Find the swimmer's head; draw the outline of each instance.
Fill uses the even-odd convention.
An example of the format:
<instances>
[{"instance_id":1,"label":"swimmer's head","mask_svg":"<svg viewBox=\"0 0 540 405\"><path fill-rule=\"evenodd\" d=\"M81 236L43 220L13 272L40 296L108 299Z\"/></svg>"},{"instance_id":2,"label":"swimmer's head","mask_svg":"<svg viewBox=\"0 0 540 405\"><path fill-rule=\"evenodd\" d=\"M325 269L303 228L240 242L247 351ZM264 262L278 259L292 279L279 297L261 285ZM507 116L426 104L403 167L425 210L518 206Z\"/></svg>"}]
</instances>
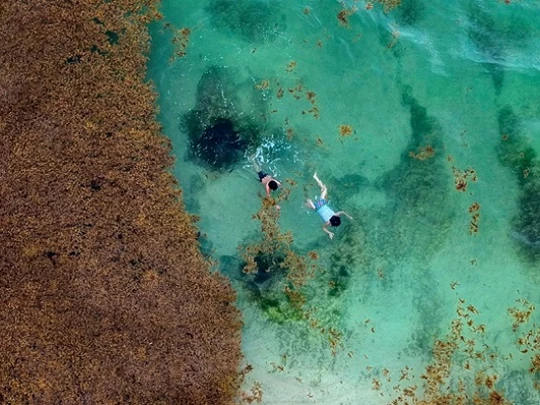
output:
<instances>
[{"instance_id":1,"label":"swimmer's head","mask_svg":"<svg viewBox=\"0 0 540 405\"><path fill-rule=\"evenodd\" d=\"M268 183L269 188L272 190L276 190L278 189L278 185L276 181L272 180Z\"/></svg>"},{"instance_id":2,"label":"swimmer's head","mask_svg":"<svg viewBox=\"0 0 540 405\"><path fill-rule=\"evenodd\" d=\"M337 227L341 224L341 220L339 216L333 215L330 219L329 221L331 226L336 227Z\"/></svg>"}]
</instances>

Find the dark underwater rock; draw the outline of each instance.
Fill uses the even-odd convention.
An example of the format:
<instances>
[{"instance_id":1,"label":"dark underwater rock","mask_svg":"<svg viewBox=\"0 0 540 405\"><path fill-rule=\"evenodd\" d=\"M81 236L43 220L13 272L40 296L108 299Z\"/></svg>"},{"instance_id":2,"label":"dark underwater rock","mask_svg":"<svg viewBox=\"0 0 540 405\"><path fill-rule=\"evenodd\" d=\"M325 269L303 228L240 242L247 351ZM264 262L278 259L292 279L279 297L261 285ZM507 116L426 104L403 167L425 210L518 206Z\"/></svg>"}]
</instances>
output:
<instances>
[{"instance_id":1,"label":"dark underwater rock","mask_svg":"<svg viewBox=\"0 0 540 405\"><path fill-rule=\"evenodd\" d=\"M264 295L271 292L277 281L281 281L287 272L287 269L282 266L286 257L278 252L273 252L267 253L259 252L254 258L257 270L247 273L242 272L247 262L241 262L239 269L241 275L240 278L245 282L248 289L254 292L258 295Z\"/></svg>"},{"instance_id":2,"label":"dark underwater rock","mask_svg":"<svg viewBox=\"0 0 540 405\"><path fill-rule=\"evenodd\" d=\"M233 123L230 119L226 118L217 117L214 122L205 127L199 137L192 140L191 153L212 166L216 168L228 168L241 159L249 144L240 135L235 129Z\"/></svg>"},{"instance_id":3,"label":"dark underwater rock","mask_svg":"<svg viewBox=\"0 0 540 405\"><path fill-rule=\"evenodd\" d=\"M277 254L266 254L260 253L255 257L255 261L257 265L257 271L254 275L253 282L260 287L270 284L271 280L282 276L286 274L282 265L285 260L284 256Z\"/></svg>"},{"instance_id":4,"label":"dark underwater rock","mask_svg":"<svg viewBox=\"0 0 540 405\"><path fill-rule=\"evenodd\" d=\"M199 162L215 170L229 170L244 157L247 150L257 145L260 139L261 130L250 113L243 108L238 91L238 86L235 82L232 74L224 68L212 67L203 74L198 84L196 106L184 118L182 125L187 132L190 140L189 155Z\"/></svg>"},{"instance_id":5,"label":"dark underwater rock","mask_svg":"<svg viewBox=\"0 0 540 405\"><path fill-rule=\"evenodd\" d=\"M268 254L260 253L255 256L256 272L245 273L243 270L247 263L236 256L229 256L225 255L220 257L220 270L230 278L242 282L249 291L256 293L258 297L270 291L276 282L282 280L286 274L286 270L282 265L286 257L278 254Z\"/></svg>"},{"instance_id":6,"label":"dark underwater rock","mask_svg":"<svg viewBox=\"0 0 540 405\"><path fill-rule=\"evenodd\" d=\"M303 319L303 313L300 307L296 305L286 293L283 286L290 286L290 283L286 281L286 276L289 270L284 265L286 257L278 252L267 253L259 252L254 259L256 266L256 271L247 274L242 271L246 265L246 261L238 261L233 263L240 264L237 268L238 280L248 292L251 300L265 313L268 319L279 324L293 321L298 321Z\"/></svg>"}]
</instances>

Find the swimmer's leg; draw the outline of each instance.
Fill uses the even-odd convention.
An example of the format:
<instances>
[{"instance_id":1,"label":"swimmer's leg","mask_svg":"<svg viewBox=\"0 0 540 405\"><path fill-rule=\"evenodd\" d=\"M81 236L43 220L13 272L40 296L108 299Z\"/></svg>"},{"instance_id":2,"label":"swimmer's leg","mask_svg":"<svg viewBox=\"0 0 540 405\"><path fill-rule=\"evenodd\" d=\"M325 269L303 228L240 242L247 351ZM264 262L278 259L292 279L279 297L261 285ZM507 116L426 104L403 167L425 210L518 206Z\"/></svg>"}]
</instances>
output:
<instances>
[{"instance_id":1,"label":"swimmer's leg","mask_svg":"<svg viewBox=\"0 0 540 405\"><path fill-rule=\"evenodd\" d=\"M305 203L305 206L310 209L315 210L316 210L316 208L312 200L311 199L307 199Z\"/></svg>"},{"instance_id":2,"label":"swimmer's leg","mask_svg":"<svg viewBox=\"0 0 540 405\"><path fill-rule=\"evenodd\" d=\"M321 198L326 199L327 193L327 188L321 181L318 177L316 171L314 175L313 174L313 178L314 178L321 189Z\"/></svg>"},{"instance_id":3,"label":"swimmer's leg","mask_svg":"<svg viewBox=\"0 0 540 405\"><path fill-rule=\"evenodd\" d=\"M251 156L249 160L251 161L256 172L258 172L262 171L262 169L259 165L255 159L256 155L257 154L255 154Z\"/></svg>"}]
</instances>

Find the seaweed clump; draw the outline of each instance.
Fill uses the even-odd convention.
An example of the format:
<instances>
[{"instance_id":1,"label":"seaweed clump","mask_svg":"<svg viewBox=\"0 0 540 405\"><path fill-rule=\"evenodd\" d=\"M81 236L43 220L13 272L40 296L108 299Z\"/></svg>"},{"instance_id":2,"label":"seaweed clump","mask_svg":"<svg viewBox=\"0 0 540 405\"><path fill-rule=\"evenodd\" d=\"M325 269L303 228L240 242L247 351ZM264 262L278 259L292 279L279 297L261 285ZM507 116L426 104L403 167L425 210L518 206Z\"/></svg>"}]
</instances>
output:
<instances>
[{"instance_id":1,"label":"seaweed clump","mask_svg":"<svg viewBox=\"0 0 540 405\"><path fill-rule=\"evenodd\" d=\"M248 149L257 145L260 140L261 129L249 115L242 116L240 109L240 101L233 83L232 75L225 68L211 67L203 75L198 83L196 104L195 108L185 115L183 125L187 132L190 140L190 155L202 163L216 170L229 170L242 159Z\"/></svg>"},{"instance_id":2,"label":"seaweed clump","mask_svg":"<svg viewBox=\"0 0 540 405\"><path fill-rule=\"evenodd\" d=\"M400 395L391 403L396 404L416 404L420 405L439 404L458 404L471 403L483 405L510 405L509 401L505 398L500 388L500 378L494 371L498 358L496 352L489 346L485 344L483 336L486 330L486 325L476 323L475 317L480 312L472 305L466 305L465 300L459 299L457 307L457 318L452 320L449 332L445 337L435 340L432 350L432 360L420 377L424 382L422 387L415 385L402 388L394 387L399 389Z\"/></svg>"},{"instance_id":3,"label":"seaweed clump","mask_svg":"<svg viewBox=\"0 0 540 405\"><path fill-rule=\"evenodd\" d=\"M521 126L520 121L510 106L500 109L498 116L498 121L501 138L498 148L498 156L501 163L506 166L511 168L516 176L520 189L520 193L518 206L519 211L512 221L513 235L523 253L531 260L536 261L540 256L540 161L535 150L529 145L521 134Z\"/></svg>"},{"instance_id":4,"label":"seaweed clump","mask_svg":"<svg viewBox=\"0 0 540 405\"><path fill-rule=\"evenodd\" d=\"M0 313L0 402L7 404L173 404L198 405L231 403L238 392L241 326L233 290L223 277L209 272L209 267L197 247L197 234L192 217L183 210L171 166L170 145L156 120L155 95L145 79L149 39L146 24L159 17L153 0L80 1L38 0L30 2L7 0L0 3L1 62L0 89L0 138L2 185L0 189L0 233L2 242L0 292L4 309Z\"/></svg>"},{"instance_id":5,"label":"seaweed clump","mask_svg":"<svg viewBox=\"0 0 540 405\"><path fill-rule=\"evenodd\" d=\"M305 319L305 314L303 308L306 301L306 296L304 290L305 285L314 275L315 265L309 263L308 259L301 256L292 249L293 237L291 231L282 233L277 222L281 213L276 207L277 203L287 198L290 190L283 189L278 199L264 198L261 208L253 218L261 221L260 237L257 242L243 247L242 254L244 262L242 266L244 277L253 297L271 320L280 323ZM316 255L312 253L311 258L315 259Z\"/></svg>"},{"instance_id":6,"label":"seaweed clump","mask_svg":"<svg viewBox=\"0 0 540 405\"><path fill-rule=\"evenodd\" d=\"M512 331L516 332L520 331L520 335L517 340L516 343L522 356L529 356L530 366L527 371L530 375L529 377L532 381L532 389L527 390L522 387L518 390L517 394L525 399L518 403L538 403L540 400L540 325L535 324L528 330L523 330L522 325L528 322L532 312L536 309L535 306L524 299L519 299L515 301L521 304L521 308L517 307L509 308L508 312L512 317L514 321L512 325ZM526 370L520 370L521 378L523 381L524 386L527 379ZM511 387L517 387L509 377L508 382ZM531 399L535 396L535 400Z\"/></svg>"},{"instance_id":7,"label":"seaweed clump","mask_svg":"<svg viewBox=\"0 0 540 405\"><path fill-rule=\"evenodd\" d=\"M375 2L382 4L384 12L387 13L388 13L401 4L401 0L375 0Z\"/></svg>"}]
</instances>

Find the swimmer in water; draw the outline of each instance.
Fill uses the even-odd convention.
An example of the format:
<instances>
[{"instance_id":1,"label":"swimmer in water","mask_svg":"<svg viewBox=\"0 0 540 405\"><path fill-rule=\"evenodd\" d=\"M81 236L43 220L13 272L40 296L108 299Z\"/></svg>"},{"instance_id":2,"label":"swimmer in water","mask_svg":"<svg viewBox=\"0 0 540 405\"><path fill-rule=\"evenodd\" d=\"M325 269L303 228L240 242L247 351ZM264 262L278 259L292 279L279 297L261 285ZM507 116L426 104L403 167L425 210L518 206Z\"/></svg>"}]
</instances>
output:
<instances>
[{"instance_id":1,"label":"swimmer in water","mask_svg":"<svg viewBox=\"0 0 540 405\"><path fill-rule=\"evenodd\" d=\"M260 181L265 188L267 197L270 197L270 192L278 189L281 185L281 183L267 173L263 172L261 168L257 163L253 157L251 160L255 169L257 172Z\"/></svg>"},{"instance_id":2,"label":"swimmer in water","mask_svg":"<svg viewBox=\"0 0 540 405\"><path fill-rule=\"evenodd\" d=\"M341 215L345 215L347 217L352 220L353 218L348 214L344 211L335 212L329 207L327 199L327 187L321 182L316 172L313 177L321 189L321 194L316 203L314 203L310 198L306 202L306 207L315 210L321 217L324 222L323 231L327 233L332 240L335 234L327 229L328 226L334 227L338 227L341 223Z\"/></svg>"}]
</instances>

